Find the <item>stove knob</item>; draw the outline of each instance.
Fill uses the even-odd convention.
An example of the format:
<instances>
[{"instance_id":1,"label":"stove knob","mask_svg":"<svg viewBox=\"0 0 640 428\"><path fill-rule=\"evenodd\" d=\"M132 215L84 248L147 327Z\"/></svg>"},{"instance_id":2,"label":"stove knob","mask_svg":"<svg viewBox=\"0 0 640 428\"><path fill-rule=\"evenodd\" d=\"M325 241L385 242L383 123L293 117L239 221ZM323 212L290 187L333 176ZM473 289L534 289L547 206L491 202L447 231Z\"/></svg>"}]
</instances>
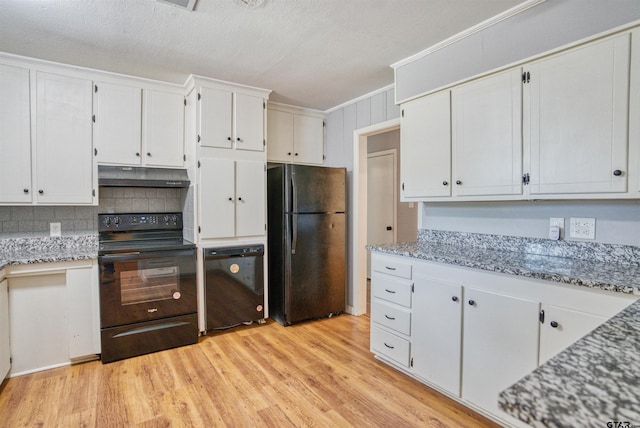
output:
<instances>
[{"instance_id":1,"label":"stove knob","mask_svg":"<svg viewBox=\"0 0 640 428\"><path fill-rule=\"evenodd\" d=\"M169 216L167 215L166 214L163 218L164 223L168 223L169 221Z\"/></svg>"},{"instance_id":2,"label":"stove knob","mask_svg":"<svg viewBox=\"0 0 640 428\"><path fill-rule=\"evenodd\" d=\"M171 221L174 223L177 223L178 219L176 215L174 215L171 217Z\"/></svg>"},{"instance_id":3,"label":"stove knob","mask_svg":"<svg viewBox=\"0 0 640 428\"><path fill-rule=\"evenodd\" d=\"M112 221L110 217L106 217L104 220L105 227L106 226L108 227L111 226Z\"/></svg>"},{"instance_id":4,"label":"stove knob","mask_svg":"<svg viewBox=\"0 0 640 428\"><path fill-rule=\"evenodd\" d=\"M113 221L113 222L117 228L120 225L121 221L122 220L118 217L115 217Z\"/></svg>"}]
</instances>

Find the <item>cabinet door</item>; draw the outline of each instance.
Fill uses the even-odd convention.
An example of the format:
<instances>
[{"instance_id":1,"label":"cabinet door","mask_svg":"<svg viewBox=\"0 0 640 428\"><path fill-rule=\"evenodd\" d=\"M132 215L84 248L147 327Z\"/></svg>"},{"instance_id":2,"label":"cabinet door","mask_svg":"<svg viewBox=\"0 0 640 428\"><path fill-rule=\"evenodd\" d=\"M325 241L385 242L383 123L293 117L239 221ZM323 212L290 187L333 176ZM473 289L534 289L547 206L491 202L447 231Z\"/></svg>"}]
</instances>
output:
<instances>
[{"instance_id":1,"label":"cabinet door","mask_svg":"<svg viewBox=\"0 0 640 428\"><path fill-rule=\"evenodd\" d=\"M236 210L235 214L236 218L236 225L235 236L259 236L265 235L265 163L256 161L236 161Z\"/></svg>"},{"instance_id":2,"label":"cabinet door","mask_svg":"<svg viewBox=\"0 0 640 428\"><path fill-rule=\"evenodd\" d=\"M230 237L234 237L235 227L235 204L234 181L234 161L224 159L200 158L200 189L199 208L200 230L200 239Z\"/></svg>"},{"instance_id":3,"label":"cabinet door","mask_svg":"<svg viewBox=\"0 0 640 428\"><path fill-rule=\"evenodd\" d=\"M322 118L304 115L294 114L293 119L294 162L298 163L315 164L322 164L324 160L324 131Z\"/></svg>"},{"instance_id":4,"label":"cabinet door","mask_svg":"<svg viewBox=\"0 0 640 428\"><path fill-rule=\"evenodd\" d=\"M11 359L9 328L9 310L8 287L8 281L5 279L0 282L0 384L7 375L11 367L10 357Z\"/></svg>"},{"instance_id":5,"label":"cabinet door","mask_svg":"<svg viewBox=\"0 0 640 428\"><path fill-rule=\"evenodd\" d=\"M545 322L541 325L540 340L540 355L539 364L542 364L603 323L607 318L602 316L550 305L543 305L543 309L545 314Z\"/></svg>"},{"instance_id":6,"label":"cabinet door","mask_svg":"<svg viewBox=\"0 0 640 428\"><path fill-rule=\"evenodd\" d=\"M457 196L505 195L517 195L522 193L522 127L521 72L520 68L504 72L454 88L451 93L452 101L453 193Z\"/></svg>"},{"instance_id":7,"label":"cabinet door","mask_svg":"<svg viewBox=\"0 0 640 428\"><path fill-rule=\"evenodd\" d=\"M200 109L198 118L199 124L199 136L200 145L204 147L225 148L232 148L232 93L227 91L207 88L201 88L199 94L199 105Z\"/></svg>"},{"instance_id":8,"label":"cabinet door","mask_svg":"<svg viewBox=\"0 0 640 428\"><path fill-rule=\"evenodd\" d=\"M71 359L100 353L100 333L98 293L99 288L97 267L92 267L67 270L66 282L68 319L69 355Z\"/></svg>"},{"instance_id":9,"label":"cabinet door","mask_svg":"<svg viewBox=\"0 0 640 428\"><path fill-rule=\"evenodd\" d=\"M416 276L415 281L412 317L413 330L412 335L412 347L413 369L415 374L455 395L460 397L462 334L462 285L443 282L420 276Z\"/></svg>"},{"instance_id":10,"label":"cabinet door","mask_svg":"<svg viewBox=\"0 0 640 428\"><path fill-rule=\"evenodd\" d=\"M524 69L530 74L530 83L524 85L525 103L525 133L530 139L530 194L539 194L625 192L627 188L627 143L629 87L630 35L626 34L607 40L589 44L531 64Z\"/></svg>"},{"instance_id":11,"label":"cabinet door","mask_svg":"<svg viewBox=\"0 0 640 428\"><path fill-rule=\"evenodd\" d=\"M29 70L10 66L0 65L0 154L0 203L28 203L32 201L31 190L31 141L30 118L30 89Z\"/></svg>"},{"instance_id":12,"label":"cabinet door","mask_svg":"<svg viewBox=\"0 0 640 428\"><path fill-rule=\"evenodd\" d=\"M37 202L47 204L91 204L93 200L92 192L93 186L92 109L92 82L83 79L38 72L36 82L37 89L36 106L36 145L37 163L36 176Z\"/></svg>"},{"instance_id":13,"label":"cabinet door","mask_svg":"<svg viewBox=\"0 0 640 428\"><path fill-rule=\"evenodd\" d=\"M142 116L141 103L142 88L99 82L95 82L94 87L95 94L93 99L95 122L93 126L94 145L98 152L98 162L114 164L137 165L141 163L141 120Z\"/></svg>"},{"instance_id":14,"label":"cabinet door","mask_svg":"<svg viewBox=\"0 0 640 428\"><path fill-rule=\"evenodd\" d=\"M402 106L401 131L401 197L402 201L418 200L433 197L451 195L451 146L450 115L450 95L448 90L436 94L424 97L408 102Z\"/></svg>"},{"instance_id":15,"label":"cabinet door","mask_svg":"<svg viewBox=\"0 0 640 428\"><path fill-rule=\"evenodd\" d=\"M143 154L146 165L155 166L182 167L184 160L184 96L177 94L151 90L144 90L143 119Z\"/></svg>"},{"instance_id":16,"label":"cabinet door","mask_svg":"<svg viewBox=\"0 0 640 428\"><path fill-rule=\"evenodd\" d=\"M469 288L465 288L462 381L462 397L494 414L499 414L498 401L498 394L536 368L538 361L539 315L540 304L538 302Z\"/></svg>"},{"instance_id":17,"label":"cabinet door","mask_svg":"<svg viewBox=\"0 0 640 428\"><path fill-rule=\"evenodd\" d=\"M263 151L265 143L264 140L264 101L262 98L240 94L234 94L234 121L235 149L246 150Z\"/></svg>"},{"instance_id":18,"label":"cabinet door","mask_svg":"<svg viewBox=\"0 0 640 428\"><path fill-rule=\"evenodd\" d=\"M269 161L276 162L293 162L293 113L276 110L268 110L267 117L267 129L268 137L267 156Z\"/></svg>"}]
</instances>

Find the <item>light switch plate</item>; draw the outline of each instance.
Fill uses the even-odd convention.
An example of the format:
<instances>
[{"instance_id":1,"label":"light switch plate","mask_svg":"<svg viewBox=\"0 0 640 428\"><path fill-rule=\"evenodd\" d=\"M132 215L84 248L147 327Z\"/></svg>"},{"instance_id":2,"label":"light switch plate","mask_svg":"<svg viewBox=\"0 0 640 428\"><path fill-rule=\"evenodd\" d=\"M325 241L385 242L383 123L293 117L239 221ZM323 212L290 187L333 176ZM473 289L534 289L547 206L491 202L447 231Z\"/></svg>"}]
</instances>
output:
<instances>
[{"instance_id":1,"label":"light switch plate","mask_svg":"<svg viewBox=\"0 0 640 428\"><path fill-rule=\"evenodd\" d=\"M591 240L595 240L595 218L570 218L570 238Z\"/></svg>"},{"instance_id":2,"label":"light switch plate","mask_svg":"<svg viewBox=\"0 0 640 428\"><path fill-rule=\"evenodd\" d=\"M60 237L61 235L61 223L57 222L55 223L50 223L50 236L53 237Z\"/></svg>"}]
</instances>

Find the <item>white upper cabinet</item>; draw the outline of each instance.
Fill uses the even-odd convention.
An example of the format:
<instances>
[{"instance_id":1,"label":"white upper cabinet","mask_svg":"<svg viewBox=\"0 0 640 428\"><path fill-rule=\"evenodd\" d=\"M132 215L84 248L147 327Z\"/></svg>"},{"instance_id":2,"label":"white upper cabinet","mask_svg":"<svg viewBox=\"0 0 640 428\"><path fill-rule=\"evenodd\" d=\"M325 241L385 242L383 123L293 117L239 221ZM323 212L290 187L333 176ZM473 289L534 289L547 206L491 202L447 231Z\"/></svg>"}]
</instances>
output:
<instances>
[{"instance_id":1,"label":"white upper cabinet","mask_svg":"<svg viewBox=\"0 0 640 428\"><path fill-rule=\"evenodd\" d=\"M530 194L593 193L626 192L628 167L627 161L630 51L631 35L627 33L616 37L591 43L530 64L525 66L526 81L524 85L525 105L525 135L530 139Z\"/></svg>"},{"instance_id":2,"label":"white upper cabinet","mask_svg":"<svg viewBox=\"0 0 640 428\"><path fill-rule=\"evenodd\" d=\"M184 146L184 95L148 89L143 91L142 142L142 152L147 166L158 166L183 167L185 151Z\"/></svg>"},{"instance_id":3,"label":"white upper cabinet","mask_svg":"<svg viewBox=\"0 0 640 428\"><path fill-rule=\"evenodd\" d=\"M401 201L407 201L442 196L451 196L451 148L450 95L449 91L445 91L411 101L402 105L401 122Z\"/></svg>"},{"instance_id":4,"label":"white upper cabinet","mask_svg":"<svg viewBox=\"0 0 640 428\"><path fill-rule=\"evenodd\" d=\"M94 82L94 125L93 129L94 143L97 150L97 157L99 162L104 163L132 165L141 165L141 151L140 147L141 133L142 88L102 82Z\"/></svg>"},{"instance_id":5,"label":"white upper cabinet","mask_svg":"<svg viewBox=\"0 0 640 428\"><path fill-rule=\"evenodd\" d=\"M200 239L212 239L251 236L263 236L265 232L265 162L251 161L236 161L228 159L210 158L200 158L200 192L199 199Z\"/></svg>"},{"instance_id":6,"label":"white upper cabinet","mask_svg":"<svg viewBox=\"0 0 640 428\"><path fill-rule=\"evenodd\" d=\"M520 195L522 191L522 155L521 70L518 68L502 72L452 89L452 133L453 193L457 196L506 195Z\"/></svg>"},{"instance_id":7,"label":"white upper cabinet","mask_svg":"<svg viewBox=\"0 0 640 428\"><path fill-rule=\"evenodd\" d=\"M265 143L264 138L264 98L232 92L227 90L201 87L198 93L199 111L198 124L199 122L198 141L202 147L221 148L234 148L240 150L263 151Z\"/></svg>"},{"instance_id":8,"label":"white upper cabinet","mask_svg":"<svg viewBox=\"0 0 640 428\"><path fill-rule=\"evenodd\" d=\"M33 189L37 189L36 202L46 204L92 204L94 198L92 128L92 94L93 86L91 81L83 79L41 72L37 72L36 83L36 133L35 137L36 157L36 182Z\"/></svg>"},{"instance_id":9,"label":"white upper cabinet","mask_svg":"<svg viewBox=\"0 0 640 428\"><path fill-rule=\"evenodd\" d=\"M28 69L4 65L0 65L0 203L30 203L32 199L31 178L31 147L30 94L30 73Z\"/></svg>"},{"instance_id":10,"label":"white upper cabinet","mask_svg":"<svg viewBox=\"0 0 640 428\"><path fill-rule=\"evenodd\" d=\"M183 139L184 127L184 96L180 94L110 83L96 82L94 86L94 141L97 151L98 162L108 164L139 165L167 167L183 167L184 147Z\"/></svg>"},{"instance_id":11,"label":"white upper cabinet","mask_svg":"<svg viewBox=\"0 0 640 428\"><path fill-rule=\"evenodd\" d=\"M318 112L286 106L270 104L267 116L267 130L268 136L267 157L269 161L276 162L306 164L316 164L320 165L324 163L324 115Z\"/></svg>"}]
</instances>

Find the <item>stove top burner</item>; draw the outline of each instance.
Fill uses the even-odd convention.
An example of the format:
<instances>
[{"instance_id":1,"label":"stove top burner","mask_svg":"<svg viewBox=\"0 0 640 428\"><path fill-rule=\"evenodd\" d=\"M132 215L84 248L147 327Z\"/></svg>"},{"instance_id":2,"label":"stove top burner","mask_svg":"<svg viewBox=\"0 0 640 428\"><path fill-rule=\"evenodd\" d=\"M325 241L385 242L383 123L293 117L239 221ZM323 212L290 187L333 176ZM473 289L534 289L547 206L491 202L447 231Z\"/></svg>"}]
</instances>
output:
<instances>
[{"instance_id":1,"label":"stove top burner","mask_svg":"<svg viewBox=\"0 0 640 428\"><path fill-rule=\"evenodd\" d=\"M130 214L98 214L99 234L99 255L103 255L113 253L188 249L195 248L195 244L183 238L182 234L183 226L183 218L182 213L140 213Z\"/></svg>"}]
</instances>

